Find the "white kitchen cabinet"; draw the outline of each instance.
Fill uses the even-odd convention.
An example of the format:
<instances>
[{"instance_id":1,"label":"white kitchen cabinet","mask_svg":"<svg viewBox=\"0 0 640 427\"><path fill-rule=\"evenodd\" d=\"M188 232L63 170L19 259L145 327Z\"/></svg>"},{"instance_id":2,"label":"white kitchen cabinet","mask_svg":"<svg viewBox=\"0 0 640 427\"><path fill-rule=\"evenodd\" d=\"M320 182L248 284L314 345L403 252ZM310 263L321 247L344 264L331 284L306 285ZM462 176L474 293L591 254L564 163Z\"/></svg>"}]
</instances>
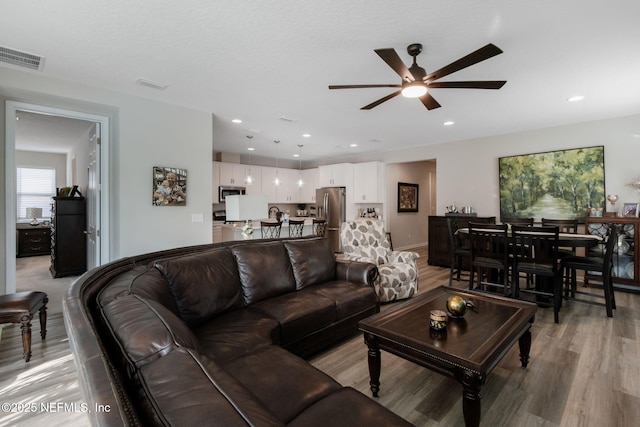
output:
<instances>
[{"instance_id":1,"label":"white kitchen cabinet","mask_svg":"<svg viewBox=\"0 0 640 427\"><path fill-rule=\"evenodd\" d=\"M245 170L246 165L242 164L220 163L220 185L225 186L245 186L246 168Z\"/></svg>"},{"instance_id":2,"label":"white kitchen cabinet","mask_svg":"<svg viewBox=\"0 0 640 427\"><path fill-rule=\"evenodd\" d=\"M274 183L276 176L276 168L270 167L261 167L261 183L262 195L266 196L269 203L277 203L276 187Z\"/></svg>"},{"instance_id":3,"label":"white kitchen cabinet","mask_svg":"<svg viewBox=\"0 0 640 427\"><path fill-rule=\"evenodd\" d=\"M353 168L354 172L352 199L353 203L383 203L384 193L383 194L384 180L384 163L380 162L367 162L355 164Z\"/></svg>"},{"instance_id":4,"label":"white kitchen cabinet","mask_svg":"<svg viewBox=\"0 0 640 427\"><path fill-rule=\"evenodd\" d=\"M337 164L321 166L319 168L319 187L329 187L342 186L350 188L353 184L353 164L347 163L340 164Z\"/></svg>"},{"instance_id":5,"label":"white kitchen cabinet","mask_svg":"<svg viewBox=\"0 0 640 427\"><path fill-rule=\"evenodd\" d=\"M300 192L297 184L299 176L298 170L288 169L279 169L278 171L281 181L280 185L276 189L277 203L299 203L300 197Z\"/></svg>"},{"instance_id":6,"label":"white kitchen cabinet","mask_svg":"<svg viewBox=\"0 0 640 427\"><path fill-rule=\"evenodd\" d=\"M222 225L217 224L212 226L212 239L213 243L219 243L223 241L222 236Z\"/></svg>"},{"instance_id":7,"label":"white kitchen cabinet","mask_svg":"<svg viewBox=\"0 0 640 427\"><path fill-rule=\"evenodd\" d=\"M300 189L300 203L316 203L316 190L320 187L319 182L319 169L317 168L302 170L302 176L304 184Z\"/></svg>"}]
</instances>

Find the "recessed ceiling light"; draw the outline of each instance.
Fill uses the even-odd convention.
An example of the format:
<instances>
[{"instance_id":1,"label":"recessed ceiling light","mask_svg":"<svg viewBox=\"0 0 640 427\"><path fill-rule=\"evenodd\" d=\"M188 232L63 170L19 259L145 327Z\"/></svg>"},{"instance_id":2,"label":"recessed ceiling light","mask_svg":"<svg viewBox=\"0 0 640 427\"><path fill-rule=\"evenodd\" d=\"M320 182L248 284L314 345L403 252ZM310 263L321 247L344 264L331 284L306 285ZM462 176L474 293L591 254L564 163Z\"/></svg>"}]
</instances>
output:
<instances>
[{"instance_id":1,"label":"recessed ceiling light","mask_svg":"<svg viewBox=\"0 0 640 427\"><path fill-rule=\"evenodd\" d=\"M242 123L242 120L240 119L232 119L233 124L234 123L238 123L236 124Z\"/></svg>"},{"instance_id":2,"label":"recessed ceiling light","mask_svg":"<svg viewBox=\"0 0 640 427\"><path fill-rule=\"evenodd\" d=\"M296 154L291 155L294 157L299 157L300 155L296 153Z\"/></svg>"},{"instance_id":3,"label":"recessed ceiling light","mask_svg":"<svg viewBox=\"0 0 640 427\"><path fill-rule=\"evenodd\" d=\"M354 148L358 146L358 144L354 143L350 144L351 145L349 146Z\"/></svg>"},{"instance_id":4,"label":"recessed ceiling light","mask_svg":"<svg viewBox=\"0 0 640 427\"><path fill-rule=\"evenodd\" d=\"M255 148L253 147L248 147L247 150L250 151L255 151Z\"/></svg>"},{"instance_id":5,"label":"recessed ceiling light","mask_svg":"<svg viewBox=\"0 0 640 427\"><path fill-rule=\"evenodd\" d=\"M310 134L306 133L302 135L303 137L308 138L311 136Z\"/></svg>"},{"instance_id":6,"label":"recessed ceiling light","mask_svg":"<svg viewBox=\"0 0 640 427\"><path fill-rule=\"evenodd\" d=\"M442 124L445 126L451 126L456 122L452 121L446 121Z\"/></svg>"},{"instance_id":7,"label":"recessed ceiling light","mask_svg":"<svg viewBox=\"0 0 640 427\"><path fill-rule=\"evenodd\" d=\"M567 99L568 102L575 102L580 101L584 99L584 96L580 95L576 95Z\"/></svg>"}]
</instances>

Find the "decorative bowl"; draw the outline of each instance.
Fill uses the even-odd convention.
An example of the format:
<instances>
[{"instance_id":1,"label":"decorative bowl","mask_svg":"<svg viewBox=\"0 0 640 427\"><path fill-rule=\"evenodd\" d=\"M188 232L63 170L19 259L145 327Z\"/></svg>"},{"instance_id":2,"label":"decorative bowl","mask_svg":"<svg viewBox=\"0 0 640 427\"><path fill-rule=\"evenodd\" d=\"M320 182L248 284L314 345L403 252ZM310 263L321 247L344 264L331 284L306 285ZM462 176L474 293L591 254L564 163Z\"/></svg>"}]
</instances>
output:
<instances>
[{"instance_id":1,"label":"decorative bowl","mask_svg":"<svg viewBox=\"0 0 640 427\"><path fill-rule=\"evenodd\" d=\"M430 328L439 331L446 329L447 323L447 315L445 311L439 310L432 310L430 313L430 317L429 322Z\"/></svg>"}]
</instances>

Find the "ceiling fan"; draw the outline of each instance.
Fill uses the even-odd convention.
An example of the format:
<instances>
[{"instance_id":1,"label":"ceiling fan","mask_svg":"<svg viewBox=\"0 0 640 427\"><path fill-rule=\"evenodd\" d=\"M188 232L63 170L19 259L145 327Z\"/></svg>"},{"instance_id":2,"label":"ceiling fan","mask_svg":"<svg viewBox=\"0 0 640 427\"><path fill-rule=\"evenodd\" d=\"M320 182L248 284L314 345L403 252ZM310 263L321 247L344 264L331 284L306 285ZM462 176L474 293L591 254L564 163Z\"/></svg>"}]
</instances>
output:
<instances>
[{"instance_id":1,"label":"ceiling fan","mask_svg":"<svg viewBox=\"0 0 640 427\"><path fill-rule=\"evenodd\" d=\"M432 88L455 88L478 89L500 89L507 81L471 81L437 82L438 79L502 53L502 50L493 44L489 44L467 55L436 71L427 74L424 68L417 65L416 58L422 51L422 44L415 43L407 46L407 51L413 58L413 64L408 69L393 48L373 50L403 79L401 84L340 85L330 85L329 89L375 88L382 87L394 87L400 89L361 108L363 110L369 110L389 100L402 93L404 97L418 98L428 110L442 107L428 91Z\"/></svg>"}]
</instances>

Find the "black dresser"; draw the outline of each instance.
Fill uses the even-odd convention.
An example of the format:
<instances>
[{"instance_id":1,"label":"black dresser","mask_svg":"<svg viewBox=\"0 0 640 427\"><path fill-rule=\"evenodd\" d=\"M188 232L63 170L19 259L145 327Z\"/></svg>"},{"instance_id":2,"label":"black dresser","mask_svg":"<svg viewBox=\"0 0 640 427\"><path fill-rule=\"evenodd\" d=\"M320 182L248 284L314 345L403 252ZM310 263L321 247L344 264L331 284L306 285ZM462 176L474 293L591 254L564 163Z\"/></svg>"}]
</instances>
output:
<instances>
[{"instance_id":1,"label":"black dresser","mask_svg":"<svg viewBox=\"0 0 640 427\"><path fill-rule=\"evenodd\" d=\"M54 197L52 205L51 238L51 273L54 278L67 276L80 275L86 271L86 210L85 199L81 197L68 198Z\"/></svg>"},{"instance_id":2,"label":"black dresser","mask_svg":"<svg viewBox=\"0 0 640 427\"><path fill-rule=\"evenodd\" d=\"M16 251L16 257L25 257L32 256L47 255L50 253L51 239L50 235L51 233L49 226L45 226L41 225L33 226L27 223L19 223L16 227L16 242L17 246Z\"/></svg>"}]
</instances>

